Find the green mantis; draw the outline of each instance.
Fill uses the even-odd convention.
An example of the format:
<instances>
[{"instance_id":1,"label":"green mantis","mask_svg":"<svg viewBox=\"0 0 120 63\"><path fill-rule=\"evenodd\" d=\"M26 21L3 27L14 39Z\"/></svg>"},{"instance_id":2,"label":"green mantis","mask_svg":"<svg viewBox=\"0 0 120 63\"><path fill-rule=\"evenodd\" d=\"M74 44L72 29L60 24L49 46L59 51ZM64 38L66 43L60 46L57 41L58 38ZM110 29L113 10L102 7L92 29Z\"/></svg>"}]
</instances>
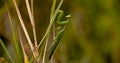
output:
<instances>
[{"instance_id":1,"label":"green mantis","mask_svg":"<svg viewBox=\"0 0 120 63\"><path fill-rule=\"evenodd\" d=\"M59 31L57 32L55 37L49 50L48 58L49 57L48 59L50 60L55 51L55 50L59 44L61 39L63 36L64 32L66 28L66 26L69 22L69 19L70 15L66 16L66 20L61 19L63 18L63 14L64 14L62 10L60 10L58 11L57 22Z\"/></svg>"},{"instance_id":2,"label":"green mantis","mask_svg":"<svg viewBox=\"0 0 120 63\"><path fill-rule=\"evenodd\" d=\"M44 47L42 48L46 47L47 49L47 44L46 46L47 42L45 42L45 40L47 37L48 36L49 36L50 31L53 25L55 24L55 28L54 32L55 30L55 35L53 39L53 41L48 49L48 51L47 58L45 59L49 60L50 60L55 51L59 44L61 39L63 36L64 32L66 28L67 23L68 25L70 15L69 15L65 17L64 18L64 14L62 10L60 10L60 8L63 2L63 0L61 0L59 4L55 10L55 6L56 0L53 0L53 5L51 9L50 22L47 29L45 34L39 44L38 47L39 48ZM45 53L43 56L44 57L43 62L44 63L45 60L44 61L45 57ZM42 51L39 56L39 57L43 55L41 55L42 53ZM45 48L44 53L46 50Z\"/></svg>"},{"instance_id":3,"label":"green mantis","mask_svg":"<svg viewBox=\"0 0 120 63\"><path fill-rule=\"evenodd\" d=\"M46 59L50 60L55 51L59 44L61 39L62 38L65 31L66 27L69 22L69 19L70 15L67 15L65 18L64 13L61 9L60 11L60 9L64 0L60 0L60 2L57 6L56 8L56 1L58 0L53 0L53 4L51 10L50 18L50 22L43 37L39 43L37 45L37 41L35 29L34 19L33 6L33 0L31 0L31 7L28 0L25 0L26 5L28 14L30 18L31 24L33 29L33 33L34 39L35 44L33 44L29 35L25 26L24 21L21 15L20 11L16 2L16 0L13 0L13 4L14 2L15 9L17 13L18 19L19 17L20 24L22 28L26 38L28 42L29 46L31 50L32 55L29 56L31 56L30 60L28 57L27 59L27 54L25 52L27 51L24 51L24 48L22 44L22 39L20 35L22 34L20 32L19 34L21 45L22 50L19 49L20 46L19 45L17 41L16 40L16 36L14 32L14 29L12 25L11 18L9 11L6 4L6 7L8 12L8 16L9 18L12 31L14 41L15 45L16 52L18 57L18 60L23 63L23 62L27 63L30 62L30 63L34 62L34 61L38 63L41 62L42 59L42 63L45 63ZM12 63L16 63L15 62L12 58L8 53L8 52L5 47L0 38L0 42L2 46L5 50L6 53L10 59ZM52 29L53 31L53 35L52 43L51 44L49 48L48 46L48 54L46 54L47 48L48 43L50 38L48 37L52 37L50 35L52 35L52 34L50 34L51 32ZM46 55L48 55L47 59L46 56ZM55 29L54 27L55 24Z\"/></svg>"}]
</instances>

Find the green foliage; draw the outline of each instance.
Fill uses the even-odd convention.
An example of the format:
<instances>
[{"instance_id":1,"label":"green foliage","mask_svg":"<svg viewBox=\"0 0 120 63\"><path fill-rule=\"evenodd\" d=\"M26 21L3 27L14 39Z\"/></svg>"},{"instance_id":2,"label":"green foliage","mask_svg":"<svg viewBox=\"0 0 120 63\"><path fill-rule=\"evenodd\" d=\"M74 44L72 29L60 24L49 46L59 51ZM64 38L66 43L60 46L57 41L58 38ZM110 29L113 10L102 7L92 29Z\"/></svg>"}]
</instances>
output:
<instances>
[{"instance_id":1,"label":"green foliage","mask_svg":"<svg viewBox=\"0 0 120 63\"><path fill-rule=\"evenodd\" d=\"M5 6L7 11L8 19L9 17L10 27L12 31L12 36L14 44L15 49L16 51L16 55L17 59L13 60L11 56L10 56L8 51L6 47L0 39L0 42L3 48L8 56L12 63L18 62L23 63L37 63L42 62L39 60L43 59L42 63L45 63L46 58L44 57L47 55L45 51L46 51L47 45L48 40L47 42L48 39L49 41L49 37L48 37L52 28L52 25L53 27L55 22L55 24L55 25L59 24L60 29L56 32L54 33L56 34L54 39L51 41L53 41L50 46L50 48L48 52L49 53L48 57L50 61L52 55L54 55L54 53L57 48L60 41L63 36L63 34L66 28L68 21L69 23L69 18L66 18L66 20L63 20L63 14L64 14L62 10L60 10L61 7L63 3L63 0L61 0L57 7L56 6L56 0L53 0L53 4L51 9L50 22L44 35L42 39L39 44L37 44L37 40L36 33L35 24L34 17L33 0L31 0L31 7L28 0L25 0L26 5L28 14L30 19L31 26L32 26L31 28L33 32L34 40L34 42L32 42L25 25L24 22L22 15L20 12L19 7L18 9L18 5L16 1L17 0L13 0L13 2L15 9L16 10L19 21L25 35L25 36L27 39L31 52L29 53L33 54L29 56L26 52L28 51L26 50L25 49L25 48L23 44L23 41L21 35L22 37L20 30L21 29L17 29L19 32L19 38L21 45L21 47L19 44L17 40L18 40L16 35L15 33L15 29L13 25L12 18L10 14L10 11L6 2L5 0ZM55 26L55 28L57 28L58 26ZM30 59L27 57L31 57ZM56 21L58 22L56 23L55 21ZM55 29L54 31L56 31ZM18 61L15 61L16 60Z\"/></svg>"},{"instance_id":2,"label":"green foliage","mask_svg":"<svg viewBox=\"0 0 120 63\"><path fill-rule=\"evenodd\" d=\"M34 5L35 6L31 5L33 0L14 0L16 1L21 15L25 26L28 33L28 39L30 39L31 45L33 46L32 51L30 55L28 53L28 58L30 62L31 63L37 63L35 59L39 60L44 63L48 60L52 63L56 62L57 63L120 63L119 59L120 57L120 30L120 23L119 19L120 15L120 1L118 0L64 0L64 3L60 0L34 0ZM16 24L15 22L19 23L18 17L15 11L16 11L12 0L7 0L8 7L10 12L14 27L14 32L17 39L17 43L19 41L17 37L19 35L16 35L18 31L16 31L18 27L16 26L21 26L21 24ZM1 0L0 3L2 3L0 7L0 35L1 33L6 37L6 33L2 33L5 32L6 30L6 21L3 20L7 20L6 17L6 12L2 2L4 0ZM32 23L31 25L31 20L35 21L34 25L35 24L38 46L34 45L36 44L35 37L34 38L35 33L33 31L34 27ZM27 36L27 35L24 35L24 31L20 31L23 39L23 42L25 42L24 47L25 48L26 41L28 45L28 42L25 37ZM26 5L25 1L29 1L29 5L31 6L26 6ZM29 17L32 13L34 16L33 15L34 20ZM28 9L25 7L28 7L30 11L28 15ZM72 18L68 18L70 17L69 12L72 16ZM11 3L12 1L12 5L8 4L9 2ZM17 60L14 61L17 62L18 58L16 55L17 59ZM53 4L51 4L51 1L53 1ZM11 40L10 44L13 41ZM3 38L3 42L5 42ZM34 56L32 52L34 52ZM23 57L24 59L24 55L22 55ZM30 47L30 43L29 46L27 47ZM68 20L71 19L71 21ZM8 30L7 33L9 33ZM34 14L33 12L34 9ZM39 59L38 57L39 54Z\"/></svg>"}]
</instances>

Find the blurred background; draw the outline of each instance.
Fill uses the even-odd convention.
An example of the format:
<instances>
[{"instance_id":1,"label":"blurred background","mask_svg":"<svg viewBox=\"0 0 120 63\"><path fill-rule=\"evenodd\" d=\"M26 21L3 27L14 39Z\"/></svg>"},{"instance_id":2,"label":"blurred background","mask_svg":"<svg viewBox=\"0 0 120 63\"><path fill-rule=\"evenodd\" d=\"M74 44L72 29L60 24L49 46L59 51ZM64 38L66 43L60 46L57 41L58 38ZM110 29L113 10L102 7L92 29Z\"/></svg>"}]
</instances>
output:
<instances>
[{"instance_id":1,"label":"blurred background","mask_svg":"<svg viewBox=\"0 0 120 63\"><path fill-rule=\"evenodd\" d=\"M64 0L64 2L61 9L64 10L65 15L66 15L70 14L71 16L70 22L61 41L60 45L56 51L56 52L53 58L55 60L52 62L57 63L120 63L120 0ZM45 32L49 22L49 18L52 2L52 0L34 0L34 9L36 25L37 33L37 37L38 41L40 41ZM7 47L10 47L10 45L8 45L12 43L11 31L9 23L6 9L5 10L4 0L0 0L0 38L3 40ZM27 10L25 4L24 0L17 0L18 5L22 15L25 22L25 24L28 30L32 40L33 40L32 31L29 20L29 17L26 10ZM18 18L13 4L12 0L7 0L7 4L9 5L9 9L12 17L13 19L14 27L16 30L16 34L18 33L17 29L20 25L19 24ZM1 57L4 53L3 50L0 45L0 55ZM58 4L60 0L57 0ZM11 49L13 48L8 48Z\"/></svg>"}]
</instances>

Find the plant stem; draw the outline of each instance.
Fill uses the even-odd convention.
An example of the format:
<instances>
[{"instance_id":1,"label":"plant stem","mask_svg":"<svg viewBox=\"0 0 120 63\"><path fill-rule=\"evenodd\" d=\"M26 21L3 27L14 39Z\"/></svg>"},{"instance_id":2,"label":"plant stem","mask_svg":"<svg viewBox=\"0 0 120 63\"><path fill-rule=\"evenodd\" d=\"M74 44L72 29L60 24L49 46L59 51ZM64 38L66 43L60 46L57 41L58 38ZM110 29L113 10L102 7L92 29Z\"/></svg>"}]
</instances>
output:
<instances>
[{"instance_id":1,"label":"plant stem","mask_svg":"<svg viewBox=\"0 0 120 63\"><path fill-rule=\"evenodd\" d=\"M34 57L36 57L36 56L33 51L34 51L34 48L30 39L30 37L25 26L21 15L17 5L16 0L13 0L14 5L18 16L20 22L24 32L28 42L30 46L30 48L32 52Z\"/></svg>"},{"instance_id":2,"label":"plant stem","mask_svg":"<svg viewBox=\"0 0 120 63\"><path fill-rule=\"evenodd\" d=\"M45 59L46 55L46 54L48 43L49 39L49 35L48 35L45 45L43 56L43 58L42 63L46 63L45 62L46 57Z\"/></svg>"},{"instance_id":3,"label":"plant stem","mask_svg":"<svg viewBox=\"0 0 120 63\"><path fill-rule=\"evenodd\" d=\"M21 63L23 62L22 59L23 61L22 57L22 53L18 44L18 42L15 35L15 31L14 30L12 21L9 10L8 9L6 2L5 4L7 11L9 19L11 29L12 29L13 40L14 40L15 49L17 53L18 58Z\"/></svg>"},{"instance_id":4,"label":"plant stem","mask_svg":"<svg viewBox=\"0 0 120 63\"><path fill-rule=\"evenodd\" d=\"M57 17L58 11L60 8L63 2L63 0L61 0L61 1L56 10L53 16L50 20L50 23L49 24L46 32L39 44L38 47L40 47L43 42L48 34L54 22L56 17Z\"/></svg>"}]
</instances>

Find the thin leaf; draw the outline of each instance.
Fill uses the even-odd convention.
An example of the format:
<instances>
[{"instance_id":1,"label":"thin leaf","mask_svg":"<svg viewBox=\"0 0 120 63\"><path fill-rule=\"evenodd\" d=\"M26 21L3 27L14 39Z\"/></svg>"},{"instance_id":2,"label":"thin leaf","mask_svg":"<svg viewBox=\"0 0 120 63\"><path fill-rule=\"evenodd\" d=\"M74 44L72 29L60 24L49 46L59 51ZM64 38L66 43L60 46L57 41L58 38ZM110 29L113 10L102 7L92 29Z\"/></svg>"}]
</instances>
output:
<instances>
[{"instance_id":1,"label":"thin leaf","mask_svg":"<svg viewBox=\"0 0 120 63\"><path fill-rule=\"evenodd\" d=\"M53 0L53 2L51 10L50 19L51 19L54 14L55 10L56 2L56 0Z\"/></svg>"},{"instance_id":2,"label":"thin leaf","mask_svg":"<svg viewBox=\"0 0 120 63\"><path fill-rule=\"evenodd\" d=\"M43 42L50 31L51 28L54 22L56 17L57 17L58 11L60 8L63 2L63 0L61 0L61 1L56 10L53 16L50 20L50 22L47 29L45 34L39 44L38 47L40 47Z\"/></svg>"},{"instance_id":3,"label":"thin leaf","mask_svg":"<svg viewBox=\"0 0 120 63\"><path fill-rule=\"evenodd\" d=\"M12 30L12 32L14 43L17 54L18 58L21 63L23 62L22 55L20 48L16 39L16 38L13 26L10 14L6 3L6 8L7 10L10 23L10 26Z\"/></svg>"},{"instance_id":4,"label":"thin leaf","mask_svg":"<svg viewBox=\"0 0 120 63\"><path fill-rule=\"evenodd\" d=\"M53 2L51 10L50 19L51 19L54 14L56 5L56 0L53 0ZM53 33L52 31L53 34L52 39L56 38L55 37L56 32L55 28L55 24L54 22L52 27ZM51 58L51 63L52 63L52 59Z\"/></svg>"},{"instance_id":5,"label":"thin leaf","mask_svg":"<svg viewBox=\"0 0 120 63\"><path fill-rule=\"evenodd\" d=\"M34 15L33 5L34 1L32 0L31 1L31 11L33 19L34 25L33 32L35 45L35 47L36 49L38 44L37 43L37 42L36 29L35 30L36 25L35 27ZM37 50L38 50L39 49L37 49Z\"/></svg>"},{"instance_id":6,"label":"thin leaf","mask_svg":"<svg viewBox=\"0 0 120 63\"><path fill-rule=\"evenodd\" d=\"M32 12L30 8L29 1L27 0L25 0L26 5L29 16L32 26L33 28L35 25L33 17Z\"/></svg>"},{"instance_id":7,"label":"thin leaf","mask_svg":"<svg viewBox=\"0 0 120 63\"><path fill-rule=\"evenodd\" d=\"M49 49L48 60L50 60L56 49L57 48L60 41L63 35L65 28L65 26L63 29L59 31L54 39L50 48Z\"/></svg>"},{"instance_id":8,"label":"thin leaf","mask_svg":"<svg viewBox=\"0 0 120 63\"><path fill-rule=\"evenodd\" d=\"M34 37L35 48L34 50L33 53L36 60L39 62L39 60L37 60L38 58L37 38L36 37L35 21L34 20L33 12L32 12L33 11L33 8L30 9L29 1L28 0L25 0L26 5L28 13L31 22L31 25L32 25L33 35ZM31 5L33 5L33 1L31 1ZM33 6L31 6L32 8ZM31 10L32 10L32 11Z\"/></svg>"},{"instance_id":9,"label":"thin leaf","mask_svg":"<svg viewBox=\"0 0 120 63\"><path fill-rule=\"evenodd\" d=\"M46 55L47 48L49 39L49 34L48 37L46 41L44 50L42 63L45 63Z\"/></svg>"},{"instance_id":10,"label":"thin leaf","mask_svg":"<svg viewBox=\"0 0 120 63\"><path fill-rule=\"evenodd\" d=\"M5 51L5 52L9 58L12 63L16 63L14 61L8 52L7 48L6 47L0 38L0 43Z\"/></svg>"},{"instance_id":11,"label":"thin leaf","mask_svg":"<svg viewBox=\"0 0 120 63\"><path fill-rule=\"evenodd\" d=\"M33 0L31 0L31 9L30 9L29 1L28 0L25 0L27 9L29 15L29 18L30 18L31 24L33 29L34 40L35 40L34 42L35 42L35 45L37 47L37 38L36 38L36 31L35 31L35 21L34 21L34 15L33 15ZM32 10L32 11L31 11Z\"/></svg>"},{"instance_id":12,"label":"thin leaf","mask_svg":"<svg viewBox=\"0 0 120 63\"><path fill-rule=\"evenodd\" d=\"M13 0L14 5L19 19L24 32L28 42L30 46L31 51L35 50L34 49L33 45L32 44L32 40L31 42L30 37L27 31L25 26L21 15L16 2L17 1ZM35 58L34 51L33 53L33 54Z\"/></svg>"},{"instance_id":13,"label":"thin leaf","mask_svg":"<svg viewBox=\"0 0 120 63\"><path fill-rule=\"evenodd\" d=\"M29 63L28 57L26 53L22 42L23 42L22 39L21 34L19 29L19 36L22 49L24 57L24 63Z\"/></svg>"}]
</instances>

